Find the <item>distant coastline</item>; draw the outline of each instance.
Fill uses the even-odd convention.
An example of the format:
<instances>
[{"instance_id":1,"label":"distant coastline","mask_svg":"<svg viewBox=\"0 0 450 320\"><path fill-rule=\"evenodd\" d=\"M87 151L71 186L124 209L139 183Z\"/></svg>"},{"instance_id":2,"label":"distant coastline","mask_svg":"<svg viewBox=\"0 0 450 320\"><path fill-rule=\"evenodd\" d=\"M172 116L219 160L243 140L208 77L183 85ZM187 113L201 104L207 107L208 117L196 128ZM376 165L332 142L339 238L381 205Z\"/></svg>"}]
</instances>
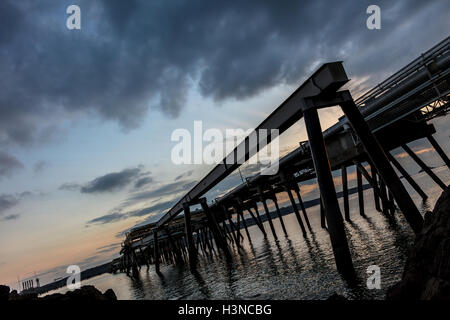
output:
<instances>
[{"instance_id":1,"label":"distant coastline","mask_svg":"<svg viewBox=\"0 0 450 320\"><path fill-rule=\"evenodd\" d=\"M38 288L35 287L31 290L26 290L22 293L32 293L43 294L53 290L55 290L66 286L68 276L59 280L42 286ZM81 272L81 279L82 281L102 274L106 273L110 271L111 262L107 262L107 263L94 267L88 269Z\"/></svg>"}]
</instances>

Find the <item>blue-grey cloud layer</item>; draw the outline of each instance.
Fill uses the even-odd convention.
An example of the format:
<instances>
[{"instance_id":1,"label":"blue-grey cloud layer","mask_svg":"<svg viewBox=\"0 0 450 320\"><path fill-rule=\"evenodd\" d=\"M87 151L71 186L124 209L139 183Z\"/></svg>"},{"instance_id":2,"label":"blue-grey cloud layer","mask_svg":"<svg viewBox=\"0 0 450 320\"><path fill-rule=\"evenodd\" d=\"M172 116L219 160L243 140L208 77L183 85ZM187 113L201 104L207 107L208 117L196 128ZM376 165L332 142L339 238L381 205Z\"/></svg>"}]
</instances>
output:
<instances>
[{"instance_id":1,"label":"blue-grey cloud layer","mask_svg":"<svg viewBox=\"0 0 450 320\"><path fill-rule=\"evenodd\" d=\"M91 181L86 185L81 187L80 190L83 193L100 193L117 191L122 189L128 185L136 178L141 174L141 168L133 168L131 169L125 169L119 172L115 172L104 175L97 178Z\"/></svg>"},{"instance_id":2,"label":"blue-grey cloud layer","mask_svg":"<svg viewBox=\"0 0 450 320\"><path fill-rule=\"evenodd\" d=\"M196 184L195 180L180 180L170 183L161 184L156 187L141 191L136 190L128 195L127 199L123 201L119 207L111 212L88 221L86 225L104 224L113 223L125 219L136 217L143 217L147 216L151 219L160 215L172 207L177 200L175 197L188 190ZM134 205L150 201L155 204L139 209L130 210L128 208ZM191 176L193 172L189 172L188 175Z\"/></svg>"},{"instance_id":3,"label":"blue-grey cloud layer","mask_svg":"<svg viewBox=\"0 0 450 320\"><path fill-rule=\"evenodd\" d=\"M59 188L59 190L75 191L79 191L82 193L91 194L95 194L116 192L124 189L134 181L134 188L138 189L153 182L153 178L150 176L151 172L143 170L143 166L138 166L135 168L129 168L116 172L105 174L94 179L83 185L76 183L69 182L62 184Z\"/></svg>"},{"instance_id":4,"label":"blue-grey cloud layer","mask_svg":"<svg viewBox=\"0 0 450 320\"><path fill-rule=\"evenodd\" d=\"M100 224L106 224L116 222L125 219L133 217L142 217L150 215L152 216L156 216L168 209L174 204L173 200L169 201L165 201L142 209L125 212L115 212L98 217L91 220L86 223L87 226L91 225Z\"/></svg>"},{"instance_id":5,"label":"blue-grey cloud layer","mask_svg":"<svg viewBox=\"0 0 450 320\"><path fill-rule=\"evenodd\" d=\"M372 31L365 27L366 7L374 1L202 1L198 0L174 1L150 1L144 0L114 1L60 0L22 1L2 0L0 6L0 145L18 144L23 145L45 141L56 131L62 120L73 115L96 115L101 118L118 122L122 128L128 130L139 126L149 108L158 109L170 117L177 117L186 101L187 93L193 82L198 83L201 95L218 100L249 97L280 83L295 83L319 61L345 59L353 76L376 75L402 65L410 58L408 52L415 56L418 46L423 50L446 35L449 28L449 7L447 1L376 1L382 8L382 30ZM71 4L79 4L82 12L82 31L70 31L65 28L66 8Z\"/></svg>"},{"instance_id":6,"label":"blue-grey cloud layer","mask_svg":"<svg viewBox=\"0 0 450 320\"><path fill-rule=\"evenodd\" d=\"M7 153L0 150L0 180L4 177L9 177L14 173L24 168L24 166L18 159L11 155Z\"/></svg>"},{"instance_id":7,"label":"blue-grey cloud layer","mask_svg":"<svg viewBox=\"0 0 450 320\"><path fill-rule=\"evenodd\" d=\"M35 194L29 191L24 191L24 192L13 194L0 194L0 221L17 220L20 216L21 215L17 213L13 213L7 214L9 210L10 210L17 206L26 198L34 195Z\"/></svg>"}]
</instances>

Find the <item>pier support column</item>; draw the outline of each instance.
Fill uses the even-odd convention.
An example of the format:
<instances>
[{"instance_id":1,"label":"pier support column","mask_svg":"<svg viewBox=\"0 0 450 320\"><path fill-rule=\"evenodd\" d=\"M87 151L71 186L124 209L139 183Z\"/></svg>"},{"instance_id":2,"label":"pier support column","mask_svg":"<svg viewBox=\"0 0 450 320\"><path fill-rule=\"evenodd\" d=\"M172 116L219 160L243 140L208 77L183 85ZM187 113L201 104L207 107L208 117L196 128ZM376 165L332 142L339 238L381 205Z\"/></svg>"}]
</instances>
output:
<instances>
[{"instance_id":1,"label":"pier support column","mask_svg":"<svg viewBox=\"0 0 450 320\"><path fill-rule=\"evenodd\" d=\"M209 227L205 227L204 236L204 240L211 256L213 255L214 251L214 249L210 241L210 231Z\"/></svg>"},{"instance_id":2,"label":"pier support column","mask_svg":"<svg viewBox=\"0 0 450 320\"><path fill-rule=\"evenodd\" d=\"M200 203L203 210L207 218L209 226L210 231L211 230L217 246L219 250L221 250L224 254L227 260L231 260L233 258L232 257L225 239L224 238L219 228L218 224L207 203L205 198L200 198Z\"/></svg>"},{"instance_id":3,"label":"pier support column","mask_svg":"<svg viewBox=\"0 0 450 320\"><path fill-rule=\"evenodd\" d=\"M438 143L431 134L428 136L427 137L428 141L429 141L441 158L447 166L449 169L450 167L450 161L443 149L442 149Z\"/></svg>"},{"instance_id":4,"label":"pier support column","mask_svg":"<svg viewBox=\"0 0 450 320\"><path fill-rule=\"evenodd\" d=\"M395 204L393 195L391 191L389 189L388 191L388 195L389 207L389 211L392 216L395 214L396 206Z\"/></svg>"},{"instance_id":5,"label":"pier support column","mask_svg":"<svg viewBox=\"0 0 450 320\"><path fill-rule=\"evenodd\" d=\"M250 233L249 234L248 228L245 217L244 216L243 212L241 208L238 209L240 210L239 214L241 218L248 240L251 242L251 238Z\"/></svg>"},{"instance_id":6,"label":"pier support column","mask_svg":"<svg viewBox=\"0 0 450 320\"><path fill-rule=\"evenodd\" d=\"M378 212L381 212L382 210L381 208L379 195L378 182L376 169L371 163L370 167L371 173L372 176L371 176L373 183L371 183L371 184L373 191L375 207ZM365 170L364 167L361 166L363 165L359 165L361 168ZM368 177L367 175L366 180L370 181L369 180ZM365 172L361 171L363 174L364 176L364 173Z\"/></svg>"},{"instance_id":7,"label":"pier support column","mask_svg":"<svg viewBox=\"0 0 450 320\"><path fill-rule=\"evenodd\" d=\"M401 146L408 154L421 168L424 171L433 179L435 183L439 185L443 190L446 190L446 186L442 181L425 163L405 144Z\"/></svg>"},{"instance_id":8,"label":"pier support column","mask_svg":"<svg viewBox=\"0 0 450 320\"><path fill-rule=\"evenodd\" d=\"M206 245L203 238L204 231L203 233L203 228L199 228L197 231L197 247L200 247L201 251L205 257L206 255L207 257Z\"/></svg>"},{"instance_id":9,"label":"pier support column","mask_svg":"<svg viewBox=\"0 0 450 320\"><path fill-rule=\"evenodd\" d=\"M279 207L277 198L275 193L272 189L272 200L274 203L276 209L277 215L281 224L282 228L284 233L287 234L286 228L282 217L281 212Z\"/></svg>"},{"instance_id":10,"label":"pier support column","mask_svg":"<svg viewBox=\"0 0 450 320\"><path fill-rule=\"evenodd\" d=\"M125 263L126 275L129 276L130 270L131 265L130 264L129 250L125 251L124 257Z\"/></svg>"},{"instance_id":11,"label":"pier support column","mask_svg":"<svg viewBox=\"0 0 450 320\"><path fill-rule=\"evenodd\" d=\"M139 265L135 250L136 249L132 249L132 261L133 259L132 268L132 276L135 278L139 277L139 275L140 265Z\"/></svg>"},{"instance_id":12,"label":"pier support column","mask_svg":"<svg viewBox=\"0 0 450 320\"><path fill-rule=\"evenodd\" d=\"M340 211L330 166L317 110L313 107L303 110L304 119L310 145L312 157L319 187L325 211L326 218L336 264L338 270L345 278L354 277L354 269L346 237L343 220Z\"/></svg>"},{"instance_id":13,"label":"pier support column","mask_svg":"<svg viewBox=\"0 0 450 320\"><path fill-rule=\"evenodd\" d=\"M240 218L238 214L236 224L232 219L232 213L231 215L228 211L228 218L230 226L230 227L232 230L233 233L234 231L236 235L235 238L236 242L240 247L240 239L243 237L240 231L240 227L238 224L240 220ZM234 209L235 208L231 207L232 211L234 211Z\"/></svg>"},{"instance_id":14,"label":"pier support column","mask_svg":"<svg viewBox=\"0 0 450 320\"><path fill-rule=\"evenodd\" d=\"M287 178L284 172L280 172L280 177L284 188L287 193L294 211L295 215L300 226L304 237L305 235L306 237L306 230L300 216L297 205L293 197L291 189L290 182Z\"/></svg>"},{"instance_id":15,"label":"pier support column","mask_svg":"<svg viewBox=\"0 0 450 320\"><path fill-rule=\"evenodd\" d=\"M260 224L263 228L264 229L263 221L262 221L259 211L258 206L256 202L254 202L253 209L255 210L256 216Z\"/></svg>"},{"instance_id":16,"label":"pier support column","mask_svg":"<svg viewBox=\"0 0 450 320\"><path fill-rule=\"evenodd\" d=\"M277 239L278 239L277 234L276 234L272 219L267 205L266 200L263 193L261 186L258 185L257 188L259 194L260 200L263 204L264 209L269 222L270 227L274 238Z\"/></svg>"},{"instance_id":17,"label":"pier support column","mask_svg":"<svg viewBox=\"0 0 450 320\"><path fill-rule=\"evenodd\" d=\"M141 260L143 260L148 269L149 265L148 260L145 255L144 252L140 246L139 249L140 254L141 258Z\"/></svg>"},{"instance_id":18,"label":"pier support column","mask_svg":"<svg viewBox=\"0 0 450 320\"><path fill-rule=\"evenodd\" d=\"M386 190L386 186L383 180L381 179L380 178L379 188L380 192L380 196L382 205L382 210L383 214L387 215L389 214L389 210L390 204L388 199Z\"/></svg>"},{"instance_id":19,"label":"pier support column","mask_svg":"<svg viewBox=\"0 0 450 320\"><path fill-rule=\"evenodd\" d=\"M230 232L228 228L225 220L223 220L222 223L222 227L223 233L225 236L225 238L229 240L231 244L234 243L234 238L232 234L230 237Z\"/></svg>"},{"instance_id":20,"label":"pier support column","mask_svg":"<svg viewBox=\"0 0 450 320\"><path fill-rule=\"evenodd\" d=\"M349 199L348 188L347 170L346 166L342 166L341 169L342 185L343 195L344 215L346 221L350 221Z\"/></svg>"},{"instance_id":21,"label":"pier support column","mask_svg":"<svg viewBox=\"0 0 450 320\"><path fill-rule=\"evenodd\" d=\"M187 262L186 248L184 236L182 236L178 241L179 245L183 258L184 261Z\"/></svg>"},{"instance_id":22,"label":"pier support column","mask_svg":"<svg viewBox=\"0 0 450 320\"><path fill-rule=\"evenodd\" d=\"M166 228L165 230L167 234L169 241L170 244L175 255L175 260L177 264L182 264L183 262L182 256L180 250L174 240L170 232L169 228Z\"/></svg>"},{"instance_id":23,"label":"pier support column","mask_svg":"<svg viewBox=\"0 0 450 320\"><path fill-rule=\"evenodd\" d=\"M241 228L241 217L237 210L233 207L232 208L233 210L236 214L236 223L234 224L237 232L238 237L238 241L241 242L245 239L244 238L240 230Z\"/></svg>"},{"instance_id":24,"label":"pier support column","mask_svg":"<svg viewBox=\"0 0 450 320\"><path fill-rule=\"evenodd\" d=\"M346 90L347 101L340 104L342 109L354 131L364 147L371 161L374 165L384 181L393 194L401 211L412 228L416 233L421 230L423 223L423 218L403 185L392 167L383 149L371 131L368 125L351 97L350 93Z\"/></svg>"},{"instance_id":25,"label":"pier support column","mask_svg":"<svg viewBox=\"0 0 450 320\"><path fill-rule=\"evenodd\" d=\"M197 252L194 241L192 231L191 218L190 207L188 203L184 203L183 205L184 211L185 233L188 245L189 260L189 264L192 269L196 268Z\"/></svg>"},{"instance_id":26,"label":"pier support column","mask_svg":"<svg viewBox=\"0 0 450 320\"><path fill-rule=\"evenodd\" d=\"M246 221L243 215L243 210L241 206L238 201L238 200L235 201L235 205L234 207L237 213L241 218L248 240L251 241L251 238L248 229Z\"/></svg>"},{"instance_id":27,"label":"pier support column","mask_svg":"<svg viewBox=\"0 0 450 320\"><path fill-rule=\"evenodd\" d=\"M320 210L321 226L324 230L326 227L325 211L324 209L323 202L321 198L320 196L319 200Z\"/></svg>"},{"instance_id":28,"label":"pier support column","mask_svg":"<svg viewBox=\"0 0 450 320\"><path fill-rule=\"evenodd\" d=\"M160 258L158 238L158 232L155 228L153 231L154 249L154 258L155 270L157 274L160 274Z\"/></svg>"},{"instance_id":29,"label":"pier support column","mask_svg":"<svg viewBox=\"0 0 450 320\"><path fill-rule=\"evenodd\" d=\"M362 174L356 167L357 181L358 199L360 216L366 217L365 216L364 204L363 185L362 178Z\"/></svg>"},{"instance_id":30,"label":"pier support column","mask_svg":"<svg viewBox=\"0 0 450 320\"><path fill-rule=\"evenodd\" d=\"M294 190L296 194L298 200L303 214L304 219L309 230L312 231L311 225L310 224L309 219L307 215L306 210L303 203L302 198L300 194L300 189L297 183L294 183Z\"/></svg>"},{"instance_id":31,"label":"pier support column","mask_svg":"<svg viewBox=\"0 0 450 320\"><path fill-rule=\"evenodd\" d=\"M230 215L228 209L225 205L222 205L222 209L225 216L224 225L224 227L227 231L227 233L229 233L231 233L232 238L237 247L239 247L240 246L238 234L237 236L236 227L235 229L234 224L231 217L231 213ZM228 220L230 228L230 230L229 232L228 231L225 220Z\"/></svg>"},{"instance_id":32,"label":"pier support column","mask_svg":"<svg viewBox=\"0 0 450 320\"><path fill-rule=\"evenodd\" d=\"M246 209L247 210L256 224L263 234L266 239L267 235L267 234L264 227L261 223L259 219L254 215L250 207Z\"/></svg>"},{"instance_id":33,"label":"pier support column","mask_svg":"<svg viewBox=\"0 0 450 320\"><path fill-rule=\"evenodd\" d=\"M413 188L422 198L425 201L428 197L427 195L415 181L397 160L396 158L389 153L388 154L389 159L392 163L402 175L406 180Z\"/></svg>"}]
</instances>

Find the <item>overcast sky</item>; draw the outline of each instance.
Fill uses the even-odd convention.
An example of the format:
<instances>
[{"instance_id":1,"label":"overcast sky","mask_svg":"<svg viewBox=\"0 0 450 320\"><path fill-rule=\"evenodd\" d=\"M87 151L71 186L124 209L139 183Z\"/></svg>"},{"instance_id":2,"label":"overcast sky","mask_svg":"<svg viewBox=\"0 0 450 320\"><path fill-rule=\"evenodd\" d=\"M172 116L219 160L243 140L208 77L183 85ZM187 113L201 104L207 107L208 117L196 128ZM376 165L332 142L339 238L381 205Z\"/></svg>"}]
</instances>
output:
<instances>
[{"instance_id":1,"label":"overcast sky","mask_svg":"<svg viewBox=\"0 0 450 320\"><path fill-rule=\"evenodd\" d=\"M0 283L11 283L36 271L52 277L70 264L76 263L88 267L109 259L116 254L124 230L162 213L210 169L206 166L176 166L170 162L171 132L177 128L193 129L193 120L202 120L206 128L251 128L256 126L323 62L342 60L352 82L349 87L355 96L379 82L447 36L450 25L448 1L284 1L282 6L279 1L161 1L1 0L0 5L0 240ZM381 30L368 30L366 9L372 3L381 7ZM77 3L81 9L81 30L68 30L66 8ZM301 124L291 130L284 142L285 151L306 137ZM341 113L335 109L321 112L324 127L331 125ZM226 184L213 190L211 197L221 193L239 180L232 176ZM448 128L444 126L444 136L448 137Z\"/></svg>"}]
</instances>

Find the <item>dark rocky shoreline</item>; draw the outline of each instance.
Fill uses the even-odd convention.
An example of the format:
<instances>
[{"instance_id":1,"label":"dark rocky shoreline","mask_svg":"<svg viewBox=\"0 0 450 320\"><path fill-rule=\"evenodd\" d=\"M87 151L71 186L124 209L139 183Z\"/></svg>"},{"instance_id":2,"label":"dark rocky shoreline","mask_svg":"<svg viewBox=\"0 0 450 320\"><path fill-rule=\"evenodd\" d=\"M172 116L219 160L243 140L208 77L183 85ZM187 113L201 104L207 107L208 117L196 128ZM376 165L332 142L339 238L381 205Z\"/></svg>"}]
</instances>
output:
<instances>
[{"instance_id":1,"label":"dark rocky shoreline","mask_svg":"<svg viewBox=\"0 0 450 320\"><path fill-rule=\"evenodd\" d=\"M83 286L79 289L69 291L64 294L58 293L53 294L42 297L38 297L37 293L22 294L18 294L16 290L10 291L10 287L1 285L0 288L0 301L32 301L36 300L43 301L91 301L95 300L102 301L113 301L118 299L112 289L108 289L103 293L97 289L93 286L89 285Z\"/></svg>"},{"instance_id":2,"label":"dark rocky shoreline","mask_svg":"<svg viewBox=\"0 0 450 320\"><path fill-rule=\"evenodd\" d=\"M388 290L386 300L450 300L450 187L447 187L438 200L433 211L425 213L424 227L416 237L414 244L405 265L402 280Z\"/></svg>"}]
</instances>

